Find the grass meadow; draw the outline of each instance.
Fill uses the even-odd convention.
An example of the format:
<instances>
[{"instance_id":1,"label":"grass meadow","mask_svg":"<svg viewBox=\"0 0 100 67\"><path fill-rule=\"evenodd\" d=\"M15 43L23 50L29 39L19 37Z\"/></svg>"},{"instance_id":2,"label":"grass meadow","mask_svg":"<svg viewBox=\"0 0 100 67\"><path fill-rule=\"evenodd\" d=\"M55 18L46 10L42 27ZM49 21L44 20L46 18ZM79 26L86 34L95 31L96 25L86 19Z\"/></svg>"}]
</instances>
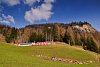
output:
<instances>
[{"instance_id":1,"label":"grass meadow","mask_svg":"<svg viewBox=\"0 0 100 67\"><path fill-rule=\"evenodd\" d=\"M77 49L79 48L72 46L67 45L69 44L63 45L57 46L57 45L41 46L35 46L21 47L15 46L11 44L4 43L0 43L0 67L100 67L100 62L96 61L99 60L97 59L100 58L100 55L93 52L87 51L80 48L81 49ZM90 63L86 64L74 64L66 63L58 61L53 61L49 59L45 59L40 57L35 56L38 55L42 55L50 57L57 57L67 59L71 59L81 61L89 61L87 60L95 61L95 62Z\"/></svg>"}]
</instances>

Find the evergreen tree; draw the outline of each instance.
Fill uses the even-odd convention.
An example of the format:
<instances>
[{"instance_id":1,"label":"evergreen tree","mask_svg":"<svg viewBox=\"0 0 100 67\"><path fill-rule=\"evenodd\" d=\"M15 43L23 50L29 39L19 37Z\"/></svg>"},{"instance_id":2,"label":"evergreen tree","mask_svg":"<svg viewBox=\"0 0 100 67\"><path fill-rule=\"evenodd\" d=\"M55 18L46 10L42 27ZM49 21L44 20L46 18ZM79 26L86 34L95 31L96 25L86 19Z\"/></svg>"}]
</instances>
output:
<instances>
[{"instance_id":1,"label":"evergreen tree","mask_svg":"<svg viewBox=\"0 0 100 67\"><path fill-rule=\"evenodd\" d=\"M88 37L86 40L85 45L88 51L89 50L94 52L98 52L96 51L98 50L96 44L91 37Z\"/></svg>"},{"instance_id":2,"label":"evergreen tree","mask_svg":"<svg viewBox=\"0 0 100 67\"><path fill-rule=\"evenodd\" d=\"M45 40L45 36L44 38L42 33L38 33L38 35L36 32L32 32L30 35L30 42L44 42Z\"/></svg>"},{"instance_id":3,"label":"evergreen tree","mask_svg":"<svg viewBox=\"0 0 100 67\"><path fill-rule=\"evenodd\" d=\"M80 40L78 38L79 33L78 36L76 32L75 34L75 40L74 38L75 45L80 45Z\"/></svg>"},{"instance_id":4,"label":"evergreen tree","mask_svg":"<svg viewBox=\"0 0 100 67\"><path fill-rule=\"evenodd\" d=\"M42 33L40 33L37 35L38 39L38 40L36 41L41 42L45 41L45 36L44 38Z\"/></svg>"},{"instance_id":5,"label":"evergreen tree","mask_svg":"<svg viewBox=\"0 0 100 67\"><path fill-rule=\"evenodd\" d=\"M8 36L6 36L6 39L7 43L14 42L15 39L17 38L18 32L16 28L12 28L11 34Z\"/></svg>"},{"instance_id":6,"label":"evergreen tree","mask_svg":"<svg viewBox=\"0 0 100 67\"><path fill-rule=\"evenodd\" d=\"M30 35L30 42L37 42L37 38L38 40L36 32L32 32Z\"/></svg>"},{"instance_id":7,"label":"evergreen tree","mask_svg":"<svg viewBox=\"0 0 100 67\"><path fill-rule=\"evenodd\" d=\"M53 35L54 41L60 41L60 37L59 26L55 24L53 28Z\"/></svg>"},{"instance_id":8,"label":"evergreen tree","mask_svg":"<svg viewBox=\"0 0 100 67\"><path fill-rule=\"evenodd\" d=\"M60 35L60 42L65 42L63 40L64 36Z\"/></svg>"},{"instance_id":9,"label":"evergreen tree","mask_svg":"<svg viewBox=\"0 0 100 67\"><path fill-rule=\"evenodd\" d=\"M66 32L64 36L63 41L64 42L69 44L70 40L71 42L70 34Z\"/></svg>"}]
</instances>

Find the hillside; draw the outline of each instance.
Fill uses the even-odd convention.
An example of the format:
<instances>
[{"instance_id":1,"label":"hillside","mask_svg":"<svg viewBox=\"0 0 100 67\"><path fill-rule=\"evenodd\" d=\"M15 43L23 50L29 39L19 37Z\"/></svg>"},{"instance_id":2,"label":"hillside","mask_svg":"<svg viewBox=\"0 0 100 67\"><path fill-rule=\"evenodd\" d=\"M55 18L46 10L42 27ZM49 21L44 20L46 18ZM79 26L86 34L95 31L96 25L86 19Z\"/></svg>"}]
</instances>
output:
<instances>
[{"instance_id":1,"label":"hillside","mask_svg":"<svg viewBox=\"0 0 100 67\"><path fill-rule=\"evenodd\" d=\"M71 46L70 46L67 44L63 45L63 43L61 46L61 44L45 46L41 46L25 47L18 47L10 44L4 43L0 43L0 67L34 67L32 66L37 67L68 67L66 66L71 67L99 67L100 65L98 61L99 58L100 60L100 55L93 52L83 50L83 49L77 47ZM57 46L58 45L60 46Z\"/></svg>"},{"instance_id":2,"label":"hillside","mask_svg":"<svg viewBox=\"0 0 100 67\"><path fill-rule=\"evenodd\" d=\"M85 49L95 52L100 53L100 32L99 32L91 26L92 25L87 22L83 22L79 21L81 22L73 22L68 24L60 23L53 23L41 24L37 24L29 25L25 27L19 29L12 27L4 25L0 25L0 38L1 38L0 40L6 41L8 43L20 43L35 42L53 41L56 42L64 42L73 46L73 45L77 45L81 46Z\"/></svg>"}]
</instances>

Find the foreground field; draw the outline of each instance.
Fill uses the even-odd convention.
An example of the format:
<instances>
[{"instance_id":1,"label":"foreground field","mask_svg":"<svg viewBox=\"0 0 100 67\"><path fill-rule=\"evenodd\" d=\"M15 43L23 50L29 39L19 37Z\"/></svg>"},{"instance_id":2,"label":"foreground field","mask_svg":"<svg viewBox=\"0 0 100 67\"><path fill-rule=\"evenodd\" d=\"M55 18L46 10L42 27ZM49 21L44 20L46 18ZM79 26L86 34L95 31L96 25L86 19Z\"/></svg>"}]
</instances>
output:
<instances>
[{"instance_id":1,"label":"foreground field","mask_svg":"<svg viewBox=\"0 0 100 67\"><path fill-rule=\"evenodd\" d=\"M0 67L100 67L100 62L98 60L100 57L100 55L97 54L89 51L85 51L76 47L73 47L66 44L67 45L62 45L56 46L58 45L42 46L24 47L20 47L14 46L10 44L2 43L0 43ZM56 60L52 60L53 57L55 59L55 57L58 58L69 59L73 61L74 60L81 62L83 62L92 61L87 63L81 64L69 63L61 61L58 61L56 58Z\"/></svg>"}]
</instances>

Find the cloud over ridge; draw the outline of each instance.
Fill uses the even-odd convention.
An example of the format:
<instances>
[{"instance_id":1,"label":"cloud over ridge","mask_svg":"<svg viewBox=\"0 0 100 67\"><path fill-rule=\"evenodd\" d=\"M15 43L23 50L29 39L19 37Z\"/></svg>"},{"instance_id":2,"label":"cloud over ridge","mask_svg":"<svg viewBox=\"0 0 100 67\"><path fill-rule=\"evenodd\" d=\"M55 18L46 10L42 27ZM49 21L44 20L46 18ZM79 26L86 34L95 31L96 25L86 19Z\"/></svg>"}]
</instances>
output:
<instances>
[{"instance_id":1,"label":"cloud over ridge","mask_svg":"<svg viewBox=\"0 0 100 67\"><path fill-rule=\"evenodd\" d=\"M52 10L53 4L51 3L54 3L54 0L0 0L0 4L3 3L8 5L9 6L14 6L22 3L22 1L24 5L25 4L29 6L30 7L32 8L31 9L27 11L25 11L25 13L24 18L27 22L32 23L36 21L46 20L46 21L51 17L53 13ZM41 5L37 5L37 6L35 9L34 6L32 6L34 3L38 3L36 2L41 3ZM13 20L12 23L14 20L12 19L15 19L11 16L9 15L6 17L11 17L9 18ZM8 21L8 23L9 23L9 22Z\"/></svg>"},{"instance_id":2,"label":"cloud over ridge","mask_svg":"<svg viewBox=\"0 0 100 67\"><path fill-rule=\"evenodd\" d=\"M51 11L52 9L52 5L53 7L52 2L53 4L54 0L44 0L44 3L43 3L39 6L36 8L31 8L31 10L25 12L25 17L24 15L25 20L31 23L33 23L35 21L47 20L52 16L53 12Z\"/></svg>"},{"instance_id":3,"label":"cloud over ridge","mask_svg":"<svg viewBox=\"0 0 100 67\"><path fill-rule=\"evenodd\" d=\"M15 20L13 16L9 15L5 16L7 15L3 14L0 16L0 23L6 24L10 24L15 22Z\"/></svg>"}]
</instances>

